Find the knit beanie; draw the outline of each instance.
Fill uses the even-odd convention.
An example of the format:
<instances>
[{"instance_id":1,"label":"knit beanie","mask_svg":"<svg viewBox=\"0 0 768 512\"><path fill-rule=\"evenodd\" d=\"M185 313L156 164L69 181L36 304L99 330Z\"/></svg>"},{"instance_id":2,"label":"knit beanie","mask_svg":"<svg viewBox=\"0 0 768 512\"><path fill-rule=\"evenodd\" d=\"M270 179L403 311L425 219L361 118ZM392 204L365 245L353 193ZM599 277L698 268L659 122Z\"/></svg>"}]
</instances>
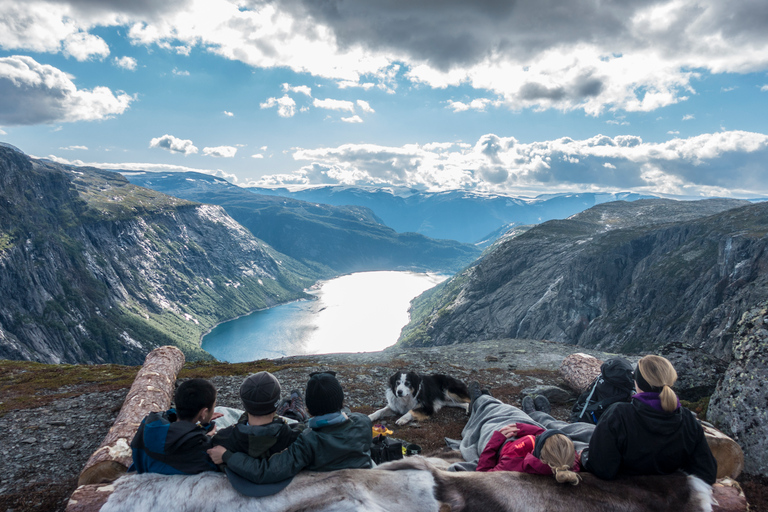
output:
<instances>
[{"instance_id":1,"label":"knit beanie","mask_svg":"<svg viewBox=\"0 0 768 512\"><path fill-rule=\"evenodd\" d=\"M340 411L343 405L344 394L341 386L334 374L325 372L313 374L308 381L306 388L305 401L308 412L313 416L319 416Z\"/></svg>"},{"instance_id":2,"label":"knit beanie","mask_svg":"<svg viewBox=\"0 0 768 512\"><path fill-rule=\"evenodd\" d=\"M252 375L246 378L241 385L240 390L240 396L244 407L247 412L255 416L260 416L269 414L276 411L280 399L281 391L281 387L279 381L271 373L263 371Z\"/></svg>"}]
</instances>

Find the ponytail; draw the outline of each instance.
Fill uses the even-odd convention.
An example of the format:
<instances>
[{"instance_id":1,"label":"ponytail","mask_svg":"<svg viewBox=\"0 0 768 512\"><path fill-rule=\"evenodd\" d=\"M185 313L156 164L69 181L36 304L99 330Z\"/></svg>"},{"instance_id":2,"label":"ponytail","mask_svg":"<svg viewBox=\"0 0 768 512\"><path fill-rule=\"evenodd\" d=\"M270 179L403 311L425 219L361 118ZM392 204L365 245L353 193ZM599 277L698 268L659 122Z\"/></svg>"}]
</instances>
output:
<instances>
[{"instance_id":1,"label":"ponytail","mask_svg":"<svg viewBox=\"0 0 768 512\"><path fill-rule=\"evenodd\" d=\"M577 485L581 479L580 475L571 470L575 462L575 449L571 440L563 434L556 434L546 438L540 452L540 460L550 467L558 483L569 483L573 485Z\"/></svg>"},{"instance_id":2,"label":"ponytail","mask_svg":"<svg viewBox=\"0 0 768 512\"><path fill-rule=\"evenodd\" d=\"M635 379L642 391L658 391L662 409L668 412L672 412L676 410L678 406L678 397L671 388L677 380L677 373L672 365L666 358L655 355L646 355L638 361ZM652 389L644 389L644 384L646 384Z\"/></svg>"}]
</instances>

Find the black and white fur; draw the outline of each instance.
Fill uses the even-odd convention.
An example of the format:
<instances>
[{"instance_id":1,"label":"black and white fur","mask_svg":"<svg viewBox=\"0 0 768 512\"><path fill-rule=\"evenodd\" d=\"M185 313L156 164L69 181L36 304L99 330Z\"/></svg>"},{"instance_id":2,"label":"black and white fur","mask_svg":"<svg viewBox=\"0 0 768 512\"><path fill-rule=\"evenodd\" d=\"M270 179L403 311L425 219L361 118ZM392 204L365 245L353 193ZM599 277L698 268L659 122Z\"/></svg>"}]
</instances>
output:
<instances>
[{"instance_id":1,"label":"black and white fur","mask_svg":"<svg viewBox=\"0 0 768 512\"><path fill-rule=\"evenodd\" d=\"M424 420L445 406L458 407L468 411L470 398L467 386L462 382L452 377L441 374L424 375L413 372L397 372L389 378L389 386L386 391L387 406L368 416L373 422L381 418L398 414L402 416L396 421L397 425L404 425L413 420Z\"/></svg>"}]
</instances>

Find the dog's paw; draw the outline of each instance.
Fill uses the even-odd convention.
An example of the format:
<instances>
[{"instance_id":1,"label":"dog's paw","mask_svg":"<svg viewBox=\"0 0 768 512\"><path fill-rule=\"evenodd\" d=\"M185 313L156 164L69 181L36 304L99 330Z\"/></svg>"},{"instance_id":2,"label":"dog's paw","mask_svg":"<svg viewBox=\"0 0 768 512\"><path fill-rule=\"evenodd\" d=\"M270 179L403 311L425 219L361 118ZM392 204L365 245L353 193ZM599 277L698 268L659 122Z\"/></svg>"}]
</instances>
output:
<instances>
[{"instance_id":1,"label":"dog's paw","mask_svg":"<svg viewBox=\"0 0 768 512\"><path fill-rule=\"evenodd\" d=\"M396 424L400 426L404 425L410 422L411 418L407 417L408 416L403 416L396 421Z\"/></svg>"}]
</instances>

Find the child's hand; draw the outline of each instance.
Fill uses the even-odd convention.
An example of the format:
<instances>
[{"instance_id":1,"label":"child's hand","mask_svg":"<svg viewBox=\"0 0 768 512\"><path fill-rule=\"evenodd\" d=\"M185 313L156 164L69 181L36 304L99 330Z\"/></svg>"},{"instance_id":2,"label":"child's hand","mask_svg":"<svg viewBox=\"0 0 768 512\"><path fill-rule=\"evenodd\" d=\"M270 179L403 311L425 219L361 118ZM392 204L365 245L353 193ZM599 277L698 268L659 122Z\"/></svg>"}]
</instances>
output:
<instances>
[{"instance_id":1,"label":"child's hand","mask_svg":"<svg viewBox=\"0 0 768 512\"><path fill-rule=\"evenodd\" d=\"M223 463L222 457L227 448L219 445L207 450L208 455L215 464L219 464Z\"/></svg>"},{"instance_id":2,"label":"child's hand","mask_svg":"<svg viewBox=\"0 0 768 512\"><path fill-rule=\"evenodd\" d=\"M499 432L505 436L508 439L512 437L516 437L519 431L519 430L516 426L516 424L510 424L499 429Z\"/></svg>"}]
</instances>

